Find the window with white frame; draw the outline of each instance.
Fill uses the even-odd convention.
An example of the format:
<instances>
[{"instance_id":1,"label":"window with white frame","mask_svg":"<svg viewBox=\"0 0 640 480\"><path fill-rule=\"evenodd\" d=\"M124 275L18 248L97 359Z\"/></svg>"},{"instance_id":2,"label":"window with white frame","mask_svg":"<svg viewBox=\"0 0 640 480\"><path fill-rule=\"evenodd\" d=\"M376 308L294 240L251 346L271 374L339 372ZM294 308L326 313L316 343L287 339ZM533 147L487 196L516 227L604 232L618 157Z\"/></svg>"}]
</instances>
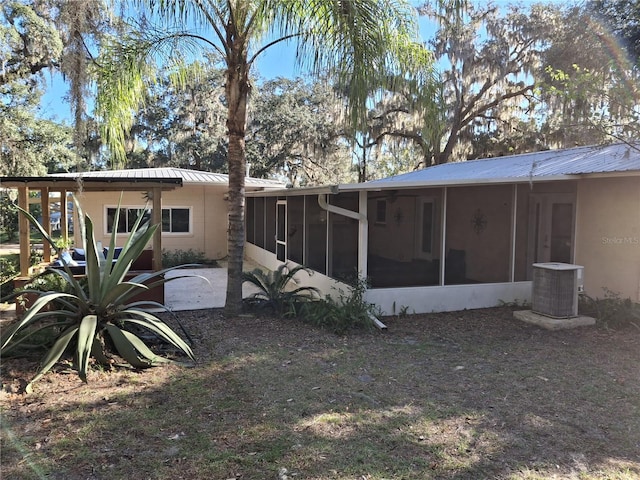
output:
<instances>
[{"instance_id":1,"label":"window with white frame","mask_svg":"<svg viewBox=\"0 0 640 480\"><path fill-rule=\"evenodd\" d=\"M162 233L191 233L191 219L190 208L186 207L168 207L162 209ZM143 212L143 222L151 220L151 209L146 209L142 207L121 207L118 220L117 233L130 233L139 214ZM106 207L106 227L107 233L112 233L113 231L117 207Z\"/></svg>"}]
</instances>

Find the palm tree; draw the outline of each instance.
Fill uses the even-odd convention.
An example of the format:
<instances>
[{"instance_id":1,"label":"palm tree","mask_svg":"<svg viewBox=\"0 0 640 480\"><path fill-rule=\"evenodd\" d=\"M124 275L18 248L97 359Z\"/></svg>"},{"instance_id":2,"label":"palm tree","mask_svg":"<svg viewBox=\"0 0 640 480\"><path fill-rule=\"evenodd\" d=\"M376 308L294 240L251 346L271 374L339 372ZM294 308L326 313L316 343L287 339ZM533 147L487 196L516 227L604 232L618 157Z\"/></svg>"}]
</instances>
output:
<instances>
[{"instance_id":1,"label":"palm tree","mask_svg":"<svg viewBox=\"0 0 640 480\"><path fill-rule=\"evenodd\" d=\"M328 74L342 86L346 94L345 113L355 128L366 122L367 101L380 89L399 79L408 80L419 89L433 85L432 56L419 41L415 11L406 0L138 0L136 5L146 9L148 19L157 20L172 28L154 30L146 23L128 36L113 43L104 61L98 82L97 111L103 122L103 135L117 159L123 160L126 133L131 124L131 115L143 99L145 78L150 77L152 64L172 67L178 83L185 80L181 66L193 58L197 44L218 53L226 73L225 86L227 109L229 192L229 219L228 240L229 256L226 313L232 315L239 312L242 302L242 265L245 233L244 224L245 132L248 99L251 91L250 72L257 58L266 50L279 42L293 42L296 46L296 60L301 67L316 75Z\"/></svg>"}]
</instances>

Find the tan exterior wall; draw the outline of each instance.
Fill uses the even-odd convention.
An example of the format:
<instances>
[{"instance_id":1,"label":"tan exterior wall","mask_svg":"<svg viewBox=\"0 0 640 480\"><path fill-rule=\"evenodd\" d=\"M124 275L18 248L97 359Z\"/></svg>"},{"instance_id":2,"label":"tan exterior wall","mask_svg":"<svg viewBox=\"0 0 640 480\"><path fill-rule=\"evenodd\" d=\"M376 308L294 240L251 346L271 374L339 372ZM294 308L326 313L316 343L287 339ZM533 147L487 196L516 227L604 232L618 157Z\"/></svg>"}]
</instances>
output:
<instances>
[{"instance_id":1,"label":"tan exterior wall","mask_svg":"<svg viewBox=\"0 0 640 480\"><path fill-rule=\"evenodd\" d=\"M636 301L640 301L640 176L614 178L584 179L579 182L577 200L576 251L576 263L585 267L584 276L586 293L593 297L603 297L605 293L604 288Z\"/></svg>"},{"instance_id":2,"label":"tan exterior wall","mask_svg":"<svg viewBox=\"0 0 640 480\"><path fill-rule=\"evenodd\" d=\"M163 250L192 250L204 253L208 259L219 259L227 256L227 205L222 195L228 191L226 187L212 187L196 185L163 192L162 199L163 208L172 207L191 208L191 233L163 233L162 240ZM84 212L90 216L94 224L96 235L96 241L100 241L105 246L109 244L110 236L106 230L106 207L116 207L120 199L120 192L86 192L78 196ZM146 204L141 192L124 192L121 203L121 207L141 207ZM118 235L117 245L122 245L126 238L126 234ZM75 238L76 245L80 245L80 238Z\"/></svg>"}]
</instances>

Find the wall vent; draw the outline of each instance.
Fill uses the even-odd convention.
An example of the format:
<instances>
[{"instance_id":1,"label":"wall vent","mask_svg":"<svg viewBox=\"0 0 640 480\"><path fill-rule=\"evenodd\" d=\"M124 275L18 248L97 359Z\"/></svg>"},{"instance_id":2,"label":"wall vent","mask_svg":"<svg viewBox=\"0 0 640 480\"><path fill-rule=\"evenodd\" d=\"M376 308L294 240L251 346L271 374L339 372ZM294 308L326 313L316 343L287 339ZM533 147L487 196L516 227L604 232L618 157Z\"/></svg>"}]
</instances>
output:
<instances>
[{"instance_id":1,"label":"wall vent","mask_svg":"<svg viewBox=\"0 0 640 480\"><path fill-rule=\"evenodd\" d=\"M535 263L533 267L532 298L532 312L555 318L570 318L578 316L578 294L582 289L583 267L578 265L559 263Z\"/></svg>"}]
</instances>

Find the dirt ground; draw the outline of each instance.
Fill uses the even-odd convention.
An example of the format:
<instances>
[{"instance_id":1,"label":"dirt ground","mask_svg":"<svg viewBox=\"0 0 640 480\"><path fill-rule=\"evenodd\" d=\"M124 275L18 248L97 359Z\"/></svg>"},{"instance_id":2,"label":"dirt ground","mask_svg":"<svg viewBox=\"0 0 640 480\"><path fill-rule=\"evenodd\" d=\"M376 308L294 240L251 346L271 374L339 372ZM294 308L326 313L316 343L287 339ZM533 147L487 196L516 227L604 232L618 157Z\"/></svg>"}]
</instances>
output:
<instances>
[{"instance_id":1,"label":"dirt ground","mask_svg":"<svg viewBox=\"0 0 640 480\"><path fill-rule=\"evenodd\" d=\"M19 393L38 363L32 359L5 359L1 364L2 452L2 478L103 479L125 478L302 479L453 479L506 478L640 479L640 331L632 328L614 331L593 327L551 332L514 320L510 307L472 311L385 318L388 329L337 336L292 319L245 317L225 319L219 310L180 312L180 319L193 340L198 363L194 368L171 366L137 372L125 369L111 371L93 370L85 386L66 361L35 385L33 395Z\"/></svg>"}]
</instances>

